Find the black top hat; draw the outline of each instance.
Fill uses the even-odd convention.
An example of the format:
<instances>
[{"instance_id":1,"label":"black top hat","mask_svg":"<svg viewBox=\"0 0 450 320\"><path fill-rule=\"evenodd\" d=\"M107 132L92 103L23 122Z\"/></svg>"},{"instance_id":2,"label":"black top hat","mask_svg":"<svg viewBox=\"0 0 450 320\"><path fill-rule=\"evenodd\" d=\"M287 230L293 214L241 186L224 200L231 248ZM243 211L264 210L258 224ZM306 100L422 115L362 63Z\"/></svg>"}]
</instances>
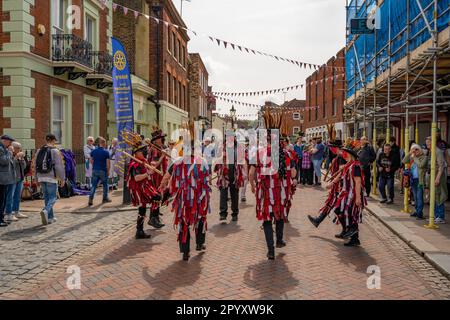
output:
<instances>
[{"instance_id":1,"label":"black top hat","mask_svg":"<svg viewBox=\"0 0 450 320\"><path fill-rule=\"evenodd\" d=\"M140 151L144 152L145 154L147 146L145 145L136 145L138 146L134 146L132 150L133 155L134 154Z\"/></svg>"},{"instance_id":2,"label":"black top hat","mask_svg":"<svg viewBox=\"0 0 450 320\"><path fill-rule=\"evenodd\" d=\"M354 149L356 148L347 147L343 147L341 150L345 151L352 155L355 159L358 159L359 158L358 154L358 150Z\"/></svg>"},{"instance_id":3,"label":"black top hat","mask_svg":"<svg viewBox=\"0 0 450 320\"><path fill-rule=\"evenodd\" d=\"M156 129L158 130L153 131L152 134L151 142L153 143L155 141L162 138L166 137L166 133L165 135L161 129Z\"/></svg>"}]
</instances>

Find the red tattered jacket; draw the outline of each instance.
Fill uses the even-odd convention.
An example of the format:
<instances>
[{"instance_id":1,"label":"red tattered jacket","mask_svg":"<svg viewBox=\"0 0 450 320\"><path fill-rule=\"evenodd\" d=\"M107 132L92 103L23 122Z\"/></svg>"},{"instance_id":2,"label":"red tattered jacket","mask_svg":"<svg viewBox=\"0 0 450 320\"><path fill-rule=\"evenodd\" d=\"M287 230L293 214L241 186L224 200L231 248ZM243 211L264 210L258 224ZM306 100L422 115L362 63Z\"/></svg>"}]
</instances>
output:
<instances>
[{"instance_id":1,"label":"red tattered jacket","mask_svg":"<svg viewBox=\"0 0 450 320\"><path fill-rule=\"evenodd\" d=\"M283 150L285 156L286 168L286 174L284 178L280 177L279 172L272 167L271 156L271 148L267 146L267 153L265 148L259 150L256 169L256 215L259 220L267 221L272 220L271 212L273 215L273 219L278 220L282 219L286 220L291 206L291 201L293 196L292 171L291 173L292 160L287 150Z\"/></svg>"},{"instance_id":2,"label":"red tattered jacket","mask_svg":"<svg viewBox=\"0 0 450 320\"><path fill-rule=\"evenodd\" d=\"M144 159L142 164L141 164L134 160L131 160L128 170L127 177L126 177L128 186L130 193L133 206L137 206L146 207L147 204L152 204L153 202L152 198L159 193L158 192L153 183L152 179L147 178L138 182L134 179L135 176L146 173L147 171L146 165L144 164L148 162Z\"/></svg>"},{"instance_id":3,"label":"red tattered jacket","mask_svg":"<svg viewBox=\"0 0 450 320\"><path fill-rule=\"evenodd\" d=\"M181 158L174 162L171 173L170 192L174 196L171 210L174 214L174 224L182 234L181 240L184 244L187 239L187 232L189 227L192 226L196 232L205 232L207 228L206 219L207 214L210 213L210 200L209 173L208 166L205 160L200 157L191 156L190 163L186 157ZM197 230L200 221L203 221L203 230Z\"/></svg>"}]
</instances>

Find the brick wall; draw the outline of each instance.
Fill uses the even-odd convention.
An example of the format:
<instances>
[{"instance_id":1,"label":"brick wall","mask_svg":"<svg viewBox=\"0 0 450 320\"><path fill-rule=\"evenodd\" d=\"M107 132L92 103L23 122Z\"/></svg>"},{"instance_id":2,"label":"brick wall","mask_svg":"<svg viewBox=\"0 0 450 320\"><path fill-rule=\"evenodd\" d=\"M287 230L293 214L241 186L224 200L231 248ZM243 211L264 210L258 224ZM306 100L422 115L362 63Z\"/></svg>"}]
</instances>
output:
<instances>
[{"instance_id":1,"label":"brick wall","mask_svg":"<svg viewBox=\"0 0 450 320\"><path fill-rule=\"evenodd\" d=\"M304 129L313 127L322 126L331 123L343 122L343 106L345 98L344 87L344 79L341 75L343 73L342 69L335 69L335 67L345 67L345 60L344 49L343 49L306 79L306 107L319 107L319 109L307 110L303 113L304 121ZM337 109L335 114L333 114L333 103L336 98ZM336 79L336 83L333 82L333 73L340 75Z\"/></svg>"},{"instance_id":2,"label":"brick wall","mask_svg":"<svg viewBox=\"0 0 450 320\"><path fill-rule=\"evenodd\" d=\"M31 27L31 35L35 37L35 45L31 51L36 54L46 58L50 59L51 42L52 32L53 32L51 24L51 5L49 0L39 1L39 5L31 6L30 14L35 18L35 25ZM47 32L42 36L37 33L37 28L40 24L44 26Z\"/></svg>"},{"instance_id":3,"label":"brick wall","mask_svg":"<svg viewBox=\"0 0 450 320\"><path fill-rule=\"evenodd\" d=\"M167 26L163 23L157 24L154 20L150 20L150 48L149 53L150 65L150 70L149 74L151 87L157 89L159 84L159 99L172 102L168 94L167 85L167 75L169 74L182 84L186 89L184 105L178 102L176 105L184 110L189 110L189 99L187 99L188 83L188 77L187 64L188 60L187 53L187 43L189 39L186 32ZM162 10L159 17L166 21L171 22L178 25L182 22L175 20L179 16L170 0L147 0L150 7L151 14L154 15L152 8L153 4L162 6ZM176 38L186 50L185 54L185 66L182 66L174 57L172 53L168 51L168 43L169 35L174 32ZM158 76L158 63L160 68ZM159 49L159 62L158 59L158 47ZM159 41L159 47L157 44L157 38Z\"/></svg>"},{"instance_id":4,"label":"brick wall","mask_svg":"<svg viewBox=\"0 0 450 320\"><path fill-rule=\"evenodd\" d=\"M294 99L282 105L281 108L286 108L289 112L286 113L283 119L283 124L289 133L289 135L294 135L294 127L295 127L299 128L300 132L302 129L304 132L304 128L301 123L301 114L302 114L301 110L305 107L306 101L304 100L300 100ZM294 119L294 113L298 113L300 117L299 119L295 120Z\"/></svg>"},{"instance_id":5,"label":"brick wall","mask_svg":"<svg viewBox=\"0 0 450 320\"><path fill-rule=\"evenodd\" d=\"M30 14L35 17L35 26L31 28L31 33L35 38L35 47L32 48L32 52L48 59L51 59L50 55L53 30L51 22L51 0L40 0L35 6L31 6L31 10ZM107 31L108 23L107 25L108 7L102 10L98 8L99 16L99 51L106 51L108 42ZM81 29L73 29L73 34L80 38L84 39L84 13L82 8L81 17ZM45 35L39 35L37 31L37 27L40 23L45 26L46 31ZM83 8L83 0L72 0L72 5L77 5ZM136 2L140 2L140 0L135 0ZM125 1L128 3L133 1Z\"/></svg>"},{"instance_id":6,"label":"brick wall","mask_svg":"<svg viewBox=\"0 0 450 320\"><path fill-rule=\"evenodd\" d=\"M32 89L32 97L35 98L35 108L32 112L32 116L35 120L35 128L32 132L32 137L34 137L36 142L36 146L42 145L46 134L50 131L50 121L51 117L50 110L51 103L50 90L51 85L72 91L72 150L80 150L84 144L84 94L100 98L99 123L99 131L100 135L106 137L107 131L107 105L108 95L97 91L93 90L62 80L58 79L36 72L32 72L32 76L36 82L36 89ZM35 94L38 89L40 94Z\"/></svg>"},{"instance_id":7,"label":"brick wall","mask_svg":"<svg viewBox=\"0 0 450 320\"><path fill-rule=\"evenodd\" d=\"M205 105L207 105L207 96L204 90L201 86L200 72L205 76L206 82L208 82L208 73L200 56L197 52L192 54L189 54L190 60L188 74L189 72L189 87L190 107L189 111L191 119L196 119L202 113L201 108L201 97ZM203 110L205 114L202 116L207 116L207 110Z\"/></svg>"},{"instance_id":8,"label":"brick wall","mask_svg":"<svg viewBox=\"0 0 450 320\"><path fill-rule=\"evenodd\" d=\"M136 40L135 34L136 24L136 20L133 13L129 12L126 16L123 12L119 7L113 14L113 36L121 41L126 51L131 73L135 73L135 62ZM138 11L142 11L142 0L119 0L115 3L117 3ZM105 24L106 26L106 19Z\"/></svg>"}]
</instances>

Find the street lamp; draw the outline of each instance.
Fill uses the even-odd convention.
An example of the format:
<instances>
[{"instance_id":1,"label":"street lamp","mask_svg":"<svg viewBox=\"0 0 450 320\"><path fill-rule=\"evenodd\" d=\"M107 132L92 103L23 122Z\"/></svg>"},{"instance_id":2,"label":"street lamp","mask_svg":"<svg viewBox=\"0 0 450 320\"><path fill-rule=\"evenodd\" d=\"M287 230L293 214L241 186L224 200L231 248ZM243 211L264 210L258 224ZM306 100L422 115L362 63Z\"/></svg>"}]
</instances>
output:
<instances>
[{"instance_id":1,"label":"street lamp","mask_svg":"<svg viewBox=\"0 0 450 320\"><path fill-rule=\"evenodd\" d=\"M236 108L235 110L234 105L232 105L232 107L230 111L231 118L232 124L232 129L234 129L234 122L236 114Z\"/></svg>"}]
</instances>

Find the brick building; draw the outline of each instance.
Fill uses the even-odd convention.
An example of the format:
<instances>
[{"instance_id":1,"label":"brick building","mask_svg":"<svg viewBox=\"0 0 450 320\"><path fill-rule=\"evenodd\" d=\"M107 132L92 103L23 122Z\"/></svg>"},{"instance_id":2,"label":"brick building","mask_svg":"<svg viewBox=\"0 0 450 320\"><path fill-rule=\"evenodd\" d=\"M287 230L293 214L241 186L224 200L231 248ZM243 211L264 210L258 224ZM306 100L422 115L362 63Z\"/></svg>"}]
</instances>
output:
<instances>
[{"instance_id":1,"label":"brick building","mask_svg":"<svg viewBox=\"0 0 450 320\"><path fill-rule=\"evenodd\" d=\"M136 18L130 13L125 16L119 8L114 14L114 36L122 42L128 54L128 58L133 76L133 98L139 107L135 108L136 130L147 136L153 124L158 124L164 131L170 135L184 122L188 120L189 103L188 90L188 60L187 45L189 38L185 30L177 29L166 23L158 23L153 19L148 19L142 16ZM116 0L118 4L180 26L186 27L182 19L171 0ZM114 118L114 114L110 112L111 122ZM112 132L115 126L110 126Z\"/></svg>"},{"instance_id":2,"label":"brick building","mask_svg":"<svg viewBox=\"0 0 450 320\"><path fill-rule=\"evenodd\" d=\"M327 137L327 124L334 123L337 137L342 138L344 133L343 112L343 107L345 100L345 79L343 75L343 69L335 69L345 67L345 49L341 49L334 57L330 58L326 64L322 66L306 79L306 109L303 113L303 126L306 137L322 136L325 140ZM314 107L309 110L308 107Z\"/></svg>"},{"instance_id":3,"label":"brick building","mask_svg":"<svg viewBox=\"0 0 450 320\"><path fill-rule=\"evenodd\" d=\"M283 127L289 132L291 136L297 136L304 132L302 114L302 112L304 109L307 101L303 100L294 99L286 102L280 106L281 109L285 109L287 111L283 119Z\"/></svg>"},{"instance_id":4,"label":"brick building","mask_svg":"<svg viewBox=\"0 0 450 320\"><path fill-rule=\"evenodd\" d=\"M153 125L157 124L156 113L156 107L154 102L156 94L156 89L150 86L150 59L149 55L150 45L150 27L149 20L140 15L136 18L132 13L125 15L121 9L117 9L113 14L113 36L122 43L126 51L132 80L135 131L147 137L151 134ZM117 3L122 4L133 10L147 14L149 14L149 6L144 0L118 0ZM108 133L110 137L117 136L114 107L110 107L108 115ZM113 95L110 95L110 105L114 106Z\"/></svg>"},{"instance_id":5,"label":"brick building","mask_svg":"<svg viewBox=\"0 0 450 320\"><path fill-rule=\"evenodd\" d=\"M21 142L25 149L33 149L43 144L45 135L49 132L53 132L63 147L77 150L81 149L88 135L106 135L107 123L106 119L109 91L108 87L111 83L112 57L111 59L112 10L110 1L105 7L99 0L21 0L1 0L0 5L0 119L1 133L10 134ZM69 4L75 7L75 20L68 16L67 11Z\"/></svg>"},{"instance_id":6,"label":"brick building","mask_svg":"<svg viewBox=\"0 0 450 320\"><path fill-rule=\"evenodd\" d=\"M189 113L190 119L201 122L200 126L207 128L211 126L211 119L208 115L208 79L209 75L200 55L197 53L189 53L189 67L188 71L189 75L189 90L190 104Z\"/></svg>"},{"instance_id":7,"label":"brick building","mask_svg":"<svg viewBox=\"0 0 450 320\"><path fill-rule=\"evenodd\" d=\"M176 129L184 122L188 120L189 103L188 84L189 86L188 73L188 57L187 46L189 38L185 30L176 28L164 23L156 23L150 18L150 86L156 89L157 93L156 101L159 101L159 111L160 125L169 133ZM172 0L147 0L153 14L163 20L186 28L185 24L173 3Z\"/></svg>"},{"instance_id":8,"label":"brick building","mask_svg":"<svg viewBox=\"0 0 450 320\"><path fill-rule=\"evenodd\" d=\"M266 101L264 106L262 107L262 111L267 110L272 110L275 112L282 110L286 111L285 112L282 121L281 128L292 137L296 137L302 133L304 129L303 124L302 111L305 106L306 102L307 101L303 100L294 99L286 102L281 105L279 105L270 101ZM259 127L264 127L264 123L263 119L260 119Z\"/></svg>"}]
</instances>

